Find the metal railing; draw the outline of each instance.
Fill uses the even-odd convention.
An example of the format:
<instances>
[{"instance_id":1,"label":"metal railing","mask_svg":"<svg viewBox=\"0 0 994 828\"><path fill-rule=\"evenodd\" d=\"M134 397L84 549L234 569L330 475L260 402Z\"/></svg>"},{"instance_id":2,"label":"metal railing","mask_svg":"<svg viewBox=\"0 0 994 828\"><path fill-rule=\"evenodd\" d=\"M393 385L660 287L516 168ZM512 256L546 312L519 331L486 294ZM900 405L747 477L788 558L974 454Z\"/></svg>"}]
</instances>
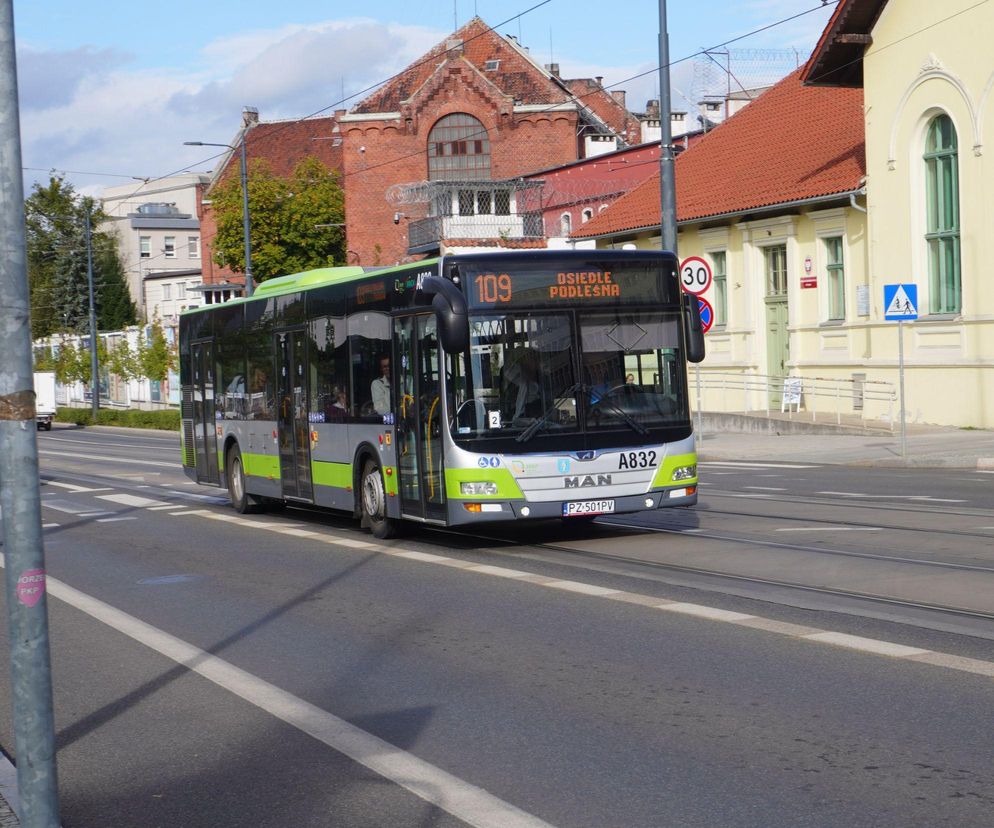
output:
<instances>
[{"instance_id":1,"label":"metal railing","mask_svg":"<svg viewBox=\"0 0 994 828\"><path fill-rule=\"evenodd\" d=\"M897 395L894 383L868 379L807 376L779 376L710 371L697 368L690 377L692 392L696 389L698 410L729 412L765 412L768 417L775 412L788 416L804 411L814 423L820 417L834 418L838 425L854 419L864 424L868 421L868 413L874 414L876 420L885 420L893 433L894 427L894 412Z\"/></svg>"},{"instance_id":2,"label":"metal railing","mask_svg":"<svg viewBox=\"0 0 994 828\"><path fill-rule=\"evenodd\" d=\"M533 211L506 215L434 216L410 222L408 228L409 248L413 249L437 243L445 239L488 239L496 241L500 239L539 239L544 237L544 229L541 212Z\"/></svg>"}]
</instances>

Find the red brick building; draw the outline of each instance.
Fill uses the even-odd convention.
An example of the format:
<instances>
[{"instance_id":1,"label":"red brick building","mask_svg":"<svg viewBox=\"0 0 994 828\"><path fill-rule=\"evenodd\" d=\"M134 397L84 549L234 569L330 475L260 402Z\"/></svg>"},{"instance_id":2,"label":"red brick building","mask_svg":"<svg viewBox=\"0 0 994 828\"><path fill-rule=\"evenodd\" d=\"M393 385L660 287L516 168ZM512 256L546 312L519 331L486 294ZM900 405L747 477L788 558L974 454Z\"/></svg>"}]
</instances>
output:
<instances>
[{"instance_id":1,"label":"red brick building","mask_svg":"<svg viewBox=\"0 0 994 828\"><path fill-rule=\"evenodd\" d=\"M241 128L230 144L238 149L228 151L217 163L210 187L198 207L201 233L203 281L205 285L244 285L244 274L234 272L215 263L213 257L213 241L217 228L210 202L210 189L231 176L240 176L240 145L243 139L246 143L246 153L250 166L254 160L265 159L276 175L288 176L299 161L308 156L314 156L330 169L342 174L342 141L334 117L268 122L260 122L257 111L246 110Z\"/></svg>"},{"instance_id":2,"label":"red brick building","mask_svg":"<svg viewBox=\"0 0 994 828\"><path fill-rule=\"evenodd\" d=\"M349 264L391 265L462 246L545 247L546 239L541 211L533 208L541 182L524 176L638 142L639 122L624 106L624 95L606 92L598 80L561 80L556 65L541 67L513 37L501 36L476 17L353 108L339 111L331 118L269 123L248 123L244 128L249 158L266 157L277 171L288 172L303 156L314 155L341 173L346 199L346 232ZM214 181L238 172L238 154L232 152L219 167ZM242 278L205 265L205 282ZM213 223L207 211L201 218L207 251Z\"/></svg>"}]
</instances>

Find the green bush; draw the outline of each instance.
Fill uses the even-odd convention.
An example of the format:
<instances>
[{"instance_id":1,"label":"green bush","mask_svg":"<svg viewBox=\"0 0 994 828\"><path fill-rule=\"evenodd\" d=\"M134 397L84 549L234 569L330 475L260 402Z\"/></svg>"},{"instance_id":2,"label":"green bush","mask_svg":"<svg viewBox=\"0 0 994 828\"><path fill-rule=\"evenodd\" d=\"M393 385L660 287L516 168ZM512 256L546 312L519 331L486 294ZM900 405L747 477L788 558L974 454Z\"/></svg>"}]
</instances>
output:
<instances>
[{"instance_id":1,"label":"green bush","mask_svg":"<svg viewBox=\"0 0 994 828\"><path fill-rule=\"evenodd\" d=\"M180 427L180 411L173 409L150 411L140 410L99 409L97 417L97 425L178 431ZM72 423L81 426L93 425L91 410L86 408L58 408L55 418L57 422Z\"/></svg>"}]
</instances>

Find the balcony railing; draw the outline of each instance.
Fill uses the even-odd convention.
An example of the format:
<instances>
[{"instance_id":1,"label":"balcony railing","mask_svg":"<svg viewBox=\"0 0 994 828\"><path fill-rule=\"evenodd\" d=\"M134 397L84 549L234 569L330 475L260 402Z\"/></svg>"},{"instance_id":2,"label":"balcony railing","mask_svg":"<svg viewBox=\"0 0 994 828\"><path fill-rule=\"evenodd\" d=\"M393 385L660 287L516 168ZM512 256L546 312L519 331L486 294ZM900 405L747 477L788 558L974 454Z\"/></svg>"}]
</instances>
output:
<instances>
[{"instance_id":1,"label":"balcony railing","mask_svg":"<svg viewBox=\"0 0 994 828\"><path fill-rule=\"evenodd\" d=\"M544 229L541 211L523 213L504 215L435 216L411 222L408 227L410 252L424 252L427 248L437 247L444 239L467 239L490 240L527 239L544 239Z\"/></svg>"}]
</instances>

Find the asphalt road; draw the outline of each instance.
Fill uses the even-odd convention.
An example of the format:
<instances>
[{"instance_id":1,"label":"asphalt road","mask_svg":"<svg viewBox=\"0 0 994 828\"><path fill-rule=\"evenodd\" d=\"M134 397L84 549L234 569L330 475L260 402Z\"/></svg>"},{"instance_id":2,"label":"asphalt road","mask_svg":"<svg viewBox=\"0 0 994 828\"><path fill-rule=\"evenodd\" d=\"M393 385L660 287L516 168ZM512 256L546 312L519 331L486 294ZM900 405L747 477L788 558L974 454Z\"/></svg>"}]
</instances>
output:
<instances>
[{"instance_id":1,"label":"asphalt road","mask_svg":"<svg viewBox=\"0 0 994 828\"><path fill-rule=\"evenodd\" d=\"M189 484L178 469L178 440L171 435L91 429L40 434L63 826L437 826L460 825L660 826L989 825L994 803L994 770L988 724L994 698L994 503L988 474L948 470L855 470L810 464L714 463L703 466L699 508L578 527L543 525L470 534L417 530L397 541L377 542L342 516L299 511L241 517L225 505L222 491ZM0 746L12 753L10 710L0 710Z\"/></svg>"}]
</instances>

